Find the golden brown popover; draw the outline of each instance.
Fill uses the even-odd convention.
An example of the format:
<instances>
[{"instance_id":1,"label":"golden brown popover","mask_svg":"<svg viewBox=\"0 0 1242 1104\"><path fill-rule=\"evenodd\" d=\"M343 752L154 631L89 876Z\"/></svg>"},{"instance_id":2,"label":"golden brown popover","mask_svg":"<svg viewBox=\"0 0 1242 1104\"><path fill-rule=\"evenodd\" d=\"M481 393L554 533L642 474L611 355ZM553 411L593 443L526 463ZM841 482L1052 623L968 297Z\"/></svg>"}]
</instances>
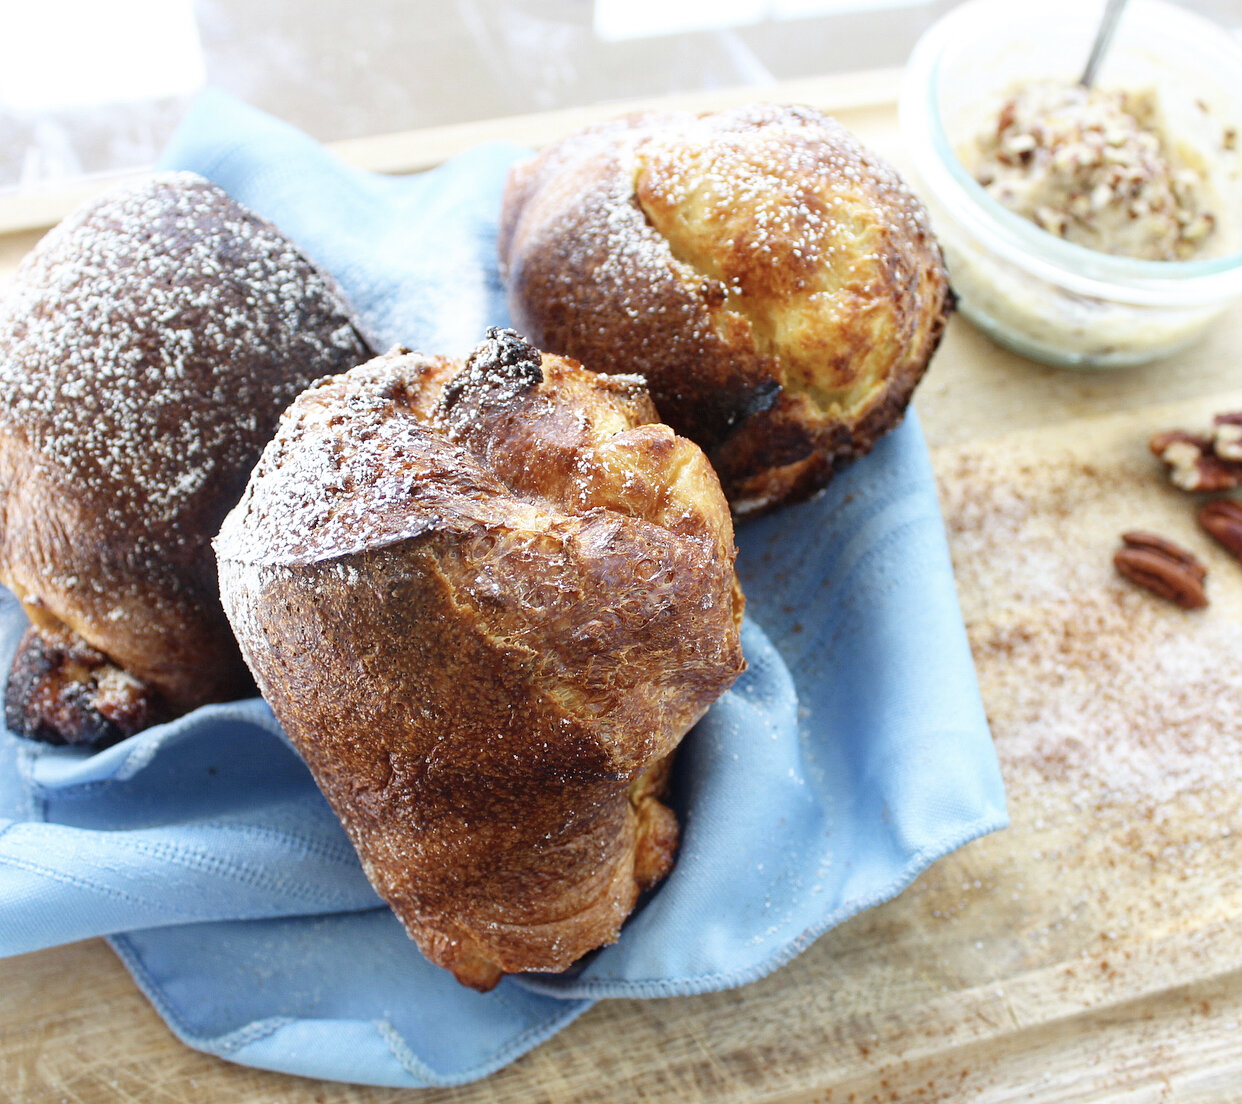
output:
<instances>
[{"instance_id":1,"label":"golden brown popover","mask_svg":"<svg viewBox=\"0 0 1242 1104\"><path fill-rule=\"evenodd\" d=\"M637 377L594 375L573 361L541 354L510 331L492 331L465 364L399 350L309 389L293 404L216 542L223 602L256 680L350 835L370 879L429 958L471 986L487 990L509 971L563 969L592 949L613 940L639 895L669 869L677 836L676 819L659 799L677 743L744 668L731 517L716 477L701 450L662 424Z\"/></svg>"},{"instance_id":2,"label":"golden brown popover","mask_svg":"<svg viewBox=\"0 0 1242 1104\"><path fill-rule=\"evenodd\" d=\"M641 373L664 420L707 450L736 513L747 514L806 497L826 484L836 467L866 452L899 421L939 341L951 303L946 274L923 208L896 174L836 122L809 108L760 104L711 114L653 113L633 115L577 133L511 170L498 245L513 324L541 347L577 358L598 371Z\"/></svg>"}]
</instances>

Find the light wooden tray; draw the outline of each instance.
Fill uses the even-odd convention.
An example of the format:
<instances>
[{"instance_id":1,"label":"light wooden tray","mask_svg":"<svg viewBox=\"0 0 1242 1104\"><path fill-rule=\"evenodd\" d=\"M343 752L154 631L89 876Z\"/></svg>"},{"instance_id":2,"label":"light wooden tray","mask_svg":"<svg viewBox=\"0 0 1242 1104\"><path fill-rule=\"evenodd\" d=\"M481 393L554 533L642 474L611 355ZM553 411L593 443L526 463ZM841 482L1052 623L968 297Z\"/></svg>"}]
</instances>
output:
<instances>
[{"instance_id":1,"label":"light wooden tray","mask_svg":"<svg viewBox=\"0 0 1242 1104\"><path fill-rule=\"evenodd\" d=\"M1013 826L942 860L897 899L844 924L774 976L739 990L683 999L602 1002L551 1041L485 1082L452 1091L401 1092L309 1081L236 1066L185 1048L170 1033L101 940L0 961L0 1097L25 1102L184 1101L299 1102L602 1102L1091 1101L1229 1101L1242 1096L1242 570L1195 529L1192 499L1167 487L1145 446L1149 434L1168 425L1203 426L1214 412L1242 408L1242 319L1235 313L1186 354L1148 367L1111 374L1077 374L1039 366L1000 350L956 318L915 401L937 472L963 608L1009 793ZM832 112L876 150L903 166L893 102L897 74L886 72L664 101L697 108L755 98L807 101ZM1110 568L1117 535L1126 528L1153 528L1195 548L1209 564L1211 608L1189 615L1128 588ZM356 163L395 171L427 166L479 140L504 138L538 144L628 104L374 139L337 148ZM74 196L60 195L0 213L0 278Z\"/></svg>"}]
</instances>

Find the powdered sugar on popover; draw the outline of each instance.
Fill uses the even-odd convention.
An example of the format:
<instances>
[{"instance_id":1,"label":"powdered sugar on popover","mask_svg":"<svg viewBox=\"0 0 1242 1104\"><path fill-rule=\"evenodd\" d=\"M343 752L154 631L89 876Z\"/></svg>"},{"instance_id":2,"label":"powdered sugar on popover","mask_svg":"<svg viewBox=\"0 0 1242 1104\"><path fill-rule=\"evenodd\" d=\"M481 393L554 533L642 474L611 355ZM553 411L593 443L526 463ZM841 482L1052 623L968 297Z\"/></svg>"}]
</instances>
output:
<instances>
[{"instance_id":1,"label":"powdered sugar on popover","mask_svg":"<svg viewBox=\"0 0 1242 1104\"><path fill-rule=\"evenodd\" d=\"M344 370L368 352L333 281L315 268L280 231L234 202L220 188L191 173L162 173L141 184L105 195L52 230L21 265L0 309L0 427L6 435L24 441L57 476L119 525L164 527L217 492L220 478L243 479L283 408L314 378Z\"/></svg>"}]
</instances>

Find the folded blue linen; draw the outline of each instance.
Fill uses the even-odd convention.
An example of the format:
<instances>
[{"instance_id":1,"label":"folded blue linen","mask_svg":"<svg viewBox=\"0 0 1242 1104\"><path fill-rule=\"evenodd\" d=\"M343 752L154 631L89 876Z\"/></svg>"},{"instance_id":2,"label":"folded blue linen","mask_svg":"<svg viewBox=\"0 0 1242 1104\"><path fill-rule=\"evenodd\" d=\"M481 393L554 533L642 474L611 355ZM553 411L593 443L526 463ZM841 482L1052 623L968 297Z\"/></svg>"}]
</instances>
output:
<instances>
[{"instance_id":1,"label":"folded blue linen","mask_svg":"<svg viewBox=\"0 0 1242 1104\"><path fill-rule=\"evenodd\" d=\"M342 831L265 704L256 700L209 706L96 754L0 735L0 955L105 934L169 1025L189 1045L249 1065L311 1076L390 1086L447 1086L482 1077L549 1037L601 997L687 994L743 984L784 964L829 927L897 893L933 860L1006 822L1003 791L962 625L929 462L914 416L815 500L739 527L739 569L749 602L743 641L750 669L687 738L678 760L673 798L684 836L674 871L628 922L617 945L599 950L565 974L507 978L492 994L475 994L426 961L367 883ZM277 224L338 279L376 341L461 356L507 315L494 257L498 207L506 171L525 151L505 144L480 147L431 172L401 179L346 168L303 134L223 95L208 93L193 106L167 151L165 166L198 171ZM25 620L15 601L0 601L0 670L6 671Z\"/></svg>"}]
</instances>

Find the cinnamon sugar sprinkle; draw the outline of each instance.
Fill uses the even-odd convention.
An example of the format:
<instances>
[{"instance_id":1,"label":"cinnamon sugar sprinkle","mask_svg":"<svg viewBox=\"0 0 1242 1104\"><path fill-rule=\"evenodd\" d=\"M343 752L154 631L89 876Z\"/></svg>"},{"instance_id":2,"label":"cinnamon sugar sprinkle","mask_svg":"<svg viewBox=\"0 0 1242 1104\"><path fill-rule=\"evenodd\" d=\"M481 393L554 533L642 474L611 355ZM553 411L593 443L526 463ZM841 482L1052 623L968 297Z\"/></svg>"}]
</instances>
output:
<instances>
[{"instance_id":1,"label":"cinnamon sugar sprinkle","mask_svg":"<svg viewBox=\"0 0 1242 1104\"><path fill-rule=\"evenodd\" d=\"M965 450L941 466L941 492L969 636L1003 769L1014 801L1039 801L1054 793L1078 807L1161 818L1169 805L1210 820L1220 809L1235 807L1242 771L1242 634L1237 598L1242 578L1229 579L1227 562L1209 580L1225 600L1191 615L1133 588L1113 573L1110 558L1116 532L1145 509L1170 509L1167 499L1144 498L1161 492L1157 472L1063 457L1011 458Z\"/></svg>"}]
</instances>

